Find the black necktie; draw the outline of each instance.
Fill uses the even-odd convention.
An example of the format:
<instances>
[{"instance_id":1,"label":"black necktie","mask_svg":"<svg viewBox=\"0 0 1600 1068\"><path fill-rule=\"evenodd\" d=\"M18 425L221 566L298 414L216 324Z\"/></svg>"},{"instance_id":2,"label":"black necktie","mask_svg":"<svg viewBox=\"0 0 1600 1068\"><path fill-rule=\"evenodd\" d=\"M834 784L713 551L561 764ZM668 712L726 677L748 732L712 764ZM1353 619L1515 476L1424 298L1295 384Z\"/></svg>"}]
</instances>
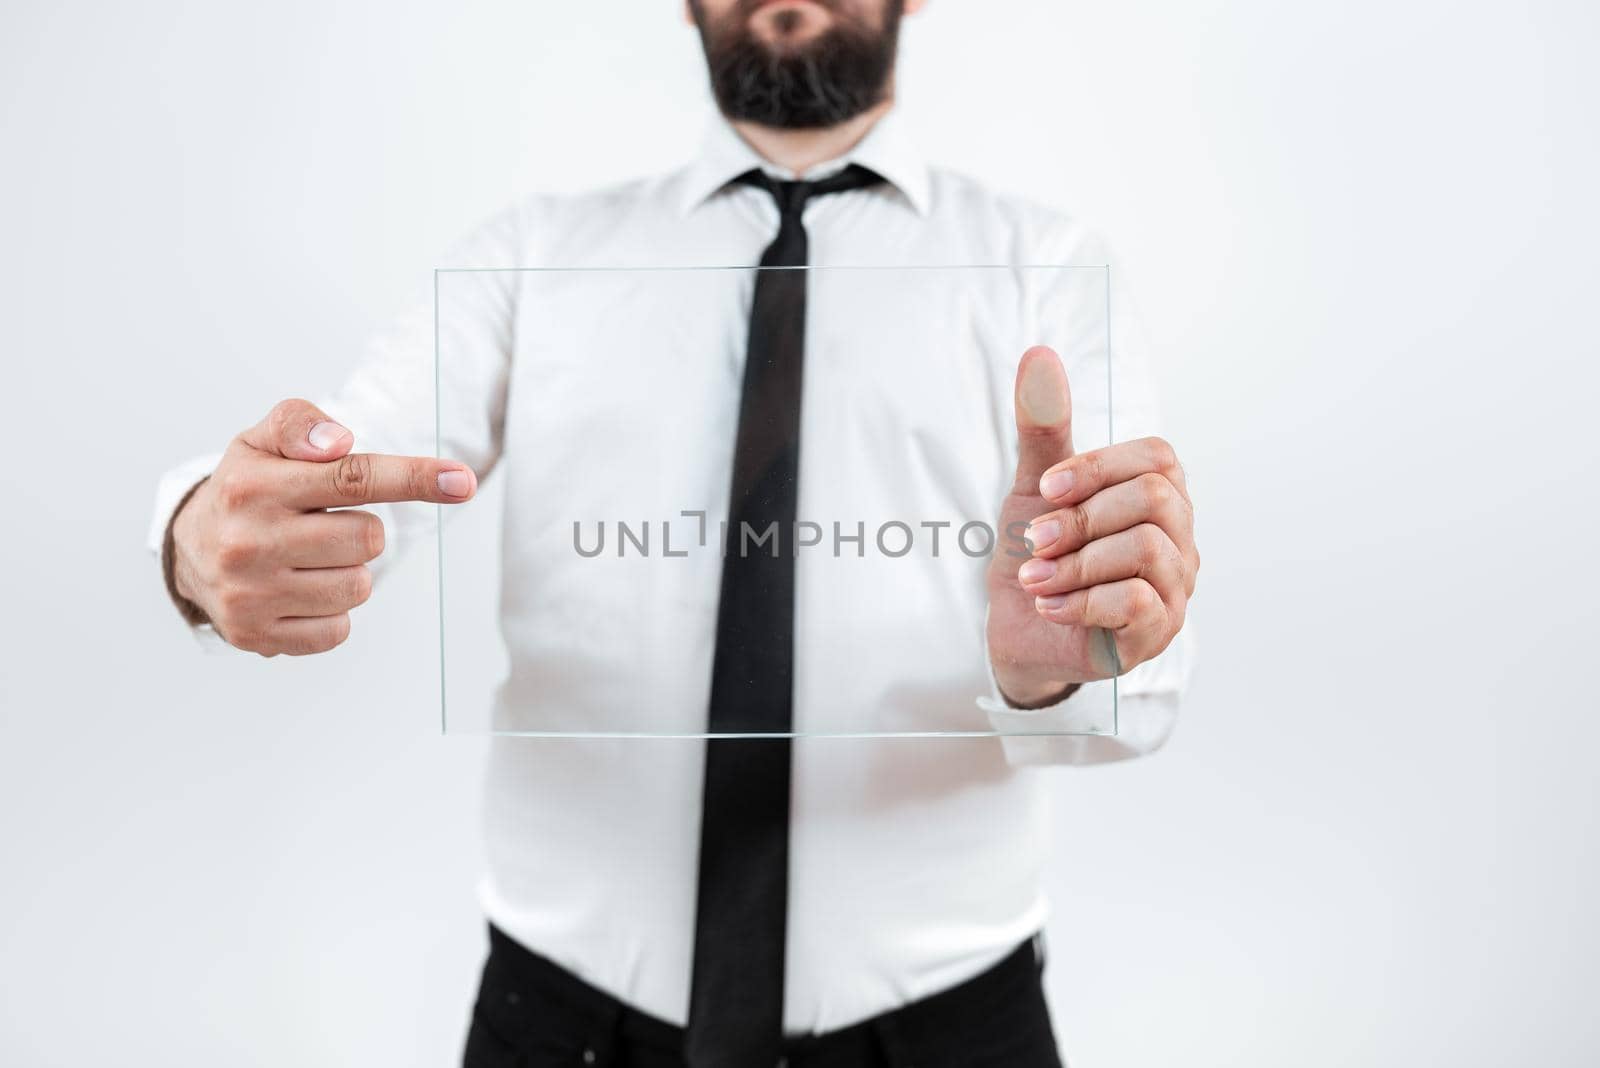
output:
<instances>
[{"instance_id":1,"label":"black necktie","mask_svg":"<svg viewBox=\"0 0 1600 1068\"><path fill-rule=\"evenodd\" d=\"M785 734L792 729L794 554L807 277L805 270L760 270L756 275L732 477L709 710L711 733ZM771 1068L781 1048L788 871L791 747L787 738L713 739L707 743L693 964L685 1056L692 1068ZM801 215L809 198L878 184L882 178L854 164L835 176L816 182L776 181L757 169L737 180L765 190L775 198L781 217L779 232L760 260L762 268L805 266L809 247ZM777 542L762 539L772 529Z\"/></svg>"}]
</instances>

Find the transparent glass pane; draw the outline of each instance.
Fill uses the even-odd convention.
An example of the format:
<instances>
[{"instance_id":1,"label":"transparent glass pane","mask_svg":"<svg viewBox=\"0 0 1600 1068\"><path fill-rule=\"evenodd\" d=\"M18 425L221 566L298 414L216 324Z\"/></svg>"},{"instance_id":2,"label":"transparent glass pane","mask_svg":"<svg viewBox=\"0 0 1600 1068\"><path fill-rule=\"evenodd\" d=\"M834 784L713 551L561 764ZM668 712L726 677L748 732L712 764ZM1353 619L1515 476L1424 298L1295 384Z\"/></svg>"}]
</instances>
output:
<instances>
[{"instance_id":1,"label":"transparent glass pane","mask_svg":"<svg viewBox=\"0 0 1600 1068\"><path fill-rule=\"evenodd\" d=\"M1101 266L966 266L929 268L457 269L436 274L438 455L457 457L478 441L504 441L475 503L440 511L439 562L442 720L448 732L629 736L725 736L751 733L865 737L1116 733L1115 680L1092 682L1064 709L1010 714L995 701L985 631L992 557L1026 558L1020 527L1002 528L1000 507L1017 474L1014 384L1021 354L1039 344L1058 352L1070 383L1073 444L1078 452L1110 443L1113 430L1108 270ZM803 283L803 366L793 529L729 524L733 474L753 297L771 270ZM792 562L792 610L777 582L758 621L746 611L735 636L761 663L793 665L787 716L779 693L709 714L725 567L734 553L787 555ZM1046 642L1108 638L1039 622ZM792 643L780 622L792 611Z\"/></svg>"}]
</instances>

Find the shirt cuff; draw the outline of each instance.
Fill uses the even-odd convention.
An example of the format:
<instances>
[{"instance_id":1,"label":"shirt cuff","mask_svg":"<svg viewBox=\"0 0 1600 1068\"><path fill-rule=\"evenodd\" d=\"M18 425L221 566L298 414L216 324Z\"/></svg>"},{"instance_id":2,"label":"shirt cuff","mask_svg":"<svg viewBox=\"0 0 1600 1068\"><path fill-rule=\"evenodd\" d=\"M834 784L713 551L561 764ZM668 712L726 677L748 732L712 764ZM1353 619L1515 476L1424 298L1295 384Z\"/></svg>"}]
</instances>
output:
<instances>
[{"instance_id":1,"label":"shirt cuff","mask_svg":"<svg viewBox=\"0 0 1600 1068\"><path fill-rule=\"evenodd\" d=\"M992 728L1001 734L1054 734L1107 735L1116 733L1117 720L1116 681L1108 679L1082 683L1059 702L1038 708L1024 709L1010 705L1003 696L994 673L992 662L985 656L986 669L990 692L977 699L978 707L985 713Z\"/></svg>"},{"instance_id":2,"label":"shirt cuff","mask_svg":"<svg viewBox=\"0 0 1600 1068\"><path fill-rule=\"evenodd\" d=\"M1001 739L1009 762L1017 766L1057 764L1094 764L1123 760L1151 753L1161 747L1174 730L1193 655L1193 636L1186 626L1163 653L1117 678L1083 683L1067 697L1054 704L1034 709L1017 709L1003 698L985 647L984 658L990 693L977 698L977 705Z\"/></svg>"},{"instance_id":3,"label":"shirt cuff","mask_svg":"<svg viewBox=\"0 0 1600 1068\"><path fill-rule=\"evenodd\" d=\"M153 554L159 556L167 529L179 504L192 487L210 475L220 461L221 453L191 460L165 473L158 483L147 539L147 549Z\"/></svg>"}]
</instances>

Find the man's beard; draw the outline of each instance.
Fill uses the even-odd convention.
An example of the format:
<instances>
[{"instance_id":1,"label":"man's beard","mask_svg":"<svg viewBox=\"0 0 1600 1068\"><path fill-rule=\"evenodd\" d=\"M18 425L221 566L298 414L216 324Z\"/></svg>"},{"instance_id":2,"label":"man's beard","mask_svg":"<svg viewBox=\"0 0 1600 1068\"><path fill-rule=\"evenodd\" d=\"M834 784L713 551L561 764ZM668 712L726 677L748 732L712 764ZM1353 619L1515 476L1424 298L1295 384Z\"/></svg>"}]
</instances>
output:
<instances>
[{"instance_id":1,"label":"man's beard","mask_svg":"<svg viewBox=\"0 0 1600 1068\"><path fill-rule=\"evenodd\" d=\"M740 3L726 18L726 25L709 25L699 2L691 2L706 54L712 90L719 107L728 118L776 128L811 129L835 126L871 109L885 98L894 66L902 2L896 0L886 5L883 27L863 25L829 3L836 17L832 27L797 48L767 47L749 29L749 15L757 0Z\"/></svg>"}]
</instances>

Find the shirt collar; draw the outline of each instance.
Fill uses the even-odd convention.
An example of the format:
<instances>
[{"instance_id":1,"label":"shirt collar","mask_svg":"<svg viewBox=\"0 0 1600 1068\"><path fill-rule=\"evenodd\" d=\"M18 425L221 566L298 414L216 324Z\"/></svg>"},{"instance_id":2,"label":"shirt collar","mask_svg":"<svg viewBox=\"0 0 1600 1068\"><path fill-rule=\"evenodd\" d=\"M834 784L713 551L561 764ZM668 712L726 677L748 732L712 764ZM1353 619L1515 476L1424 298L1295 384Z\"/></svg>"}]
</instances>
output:
<instances>
[{"instance_id":1,"label":"shirt collar","mask_svg":"<svg viewBox=\"0 0 1600 1068\"><path fill-rule=\"evenodd\" d=\"M868 167L889 182L920 216L929 211L930 179L927 164L915 149L894 110L885 114L856 146L842 156L813 168L807 177L824 177L852 163ZM738 176L756 167L779 179L792 179L795 175L762 159L721 116L711 123L695 160L687 169L681 185L680 210L687 215Z\"/></svg>"}]
</instances>

